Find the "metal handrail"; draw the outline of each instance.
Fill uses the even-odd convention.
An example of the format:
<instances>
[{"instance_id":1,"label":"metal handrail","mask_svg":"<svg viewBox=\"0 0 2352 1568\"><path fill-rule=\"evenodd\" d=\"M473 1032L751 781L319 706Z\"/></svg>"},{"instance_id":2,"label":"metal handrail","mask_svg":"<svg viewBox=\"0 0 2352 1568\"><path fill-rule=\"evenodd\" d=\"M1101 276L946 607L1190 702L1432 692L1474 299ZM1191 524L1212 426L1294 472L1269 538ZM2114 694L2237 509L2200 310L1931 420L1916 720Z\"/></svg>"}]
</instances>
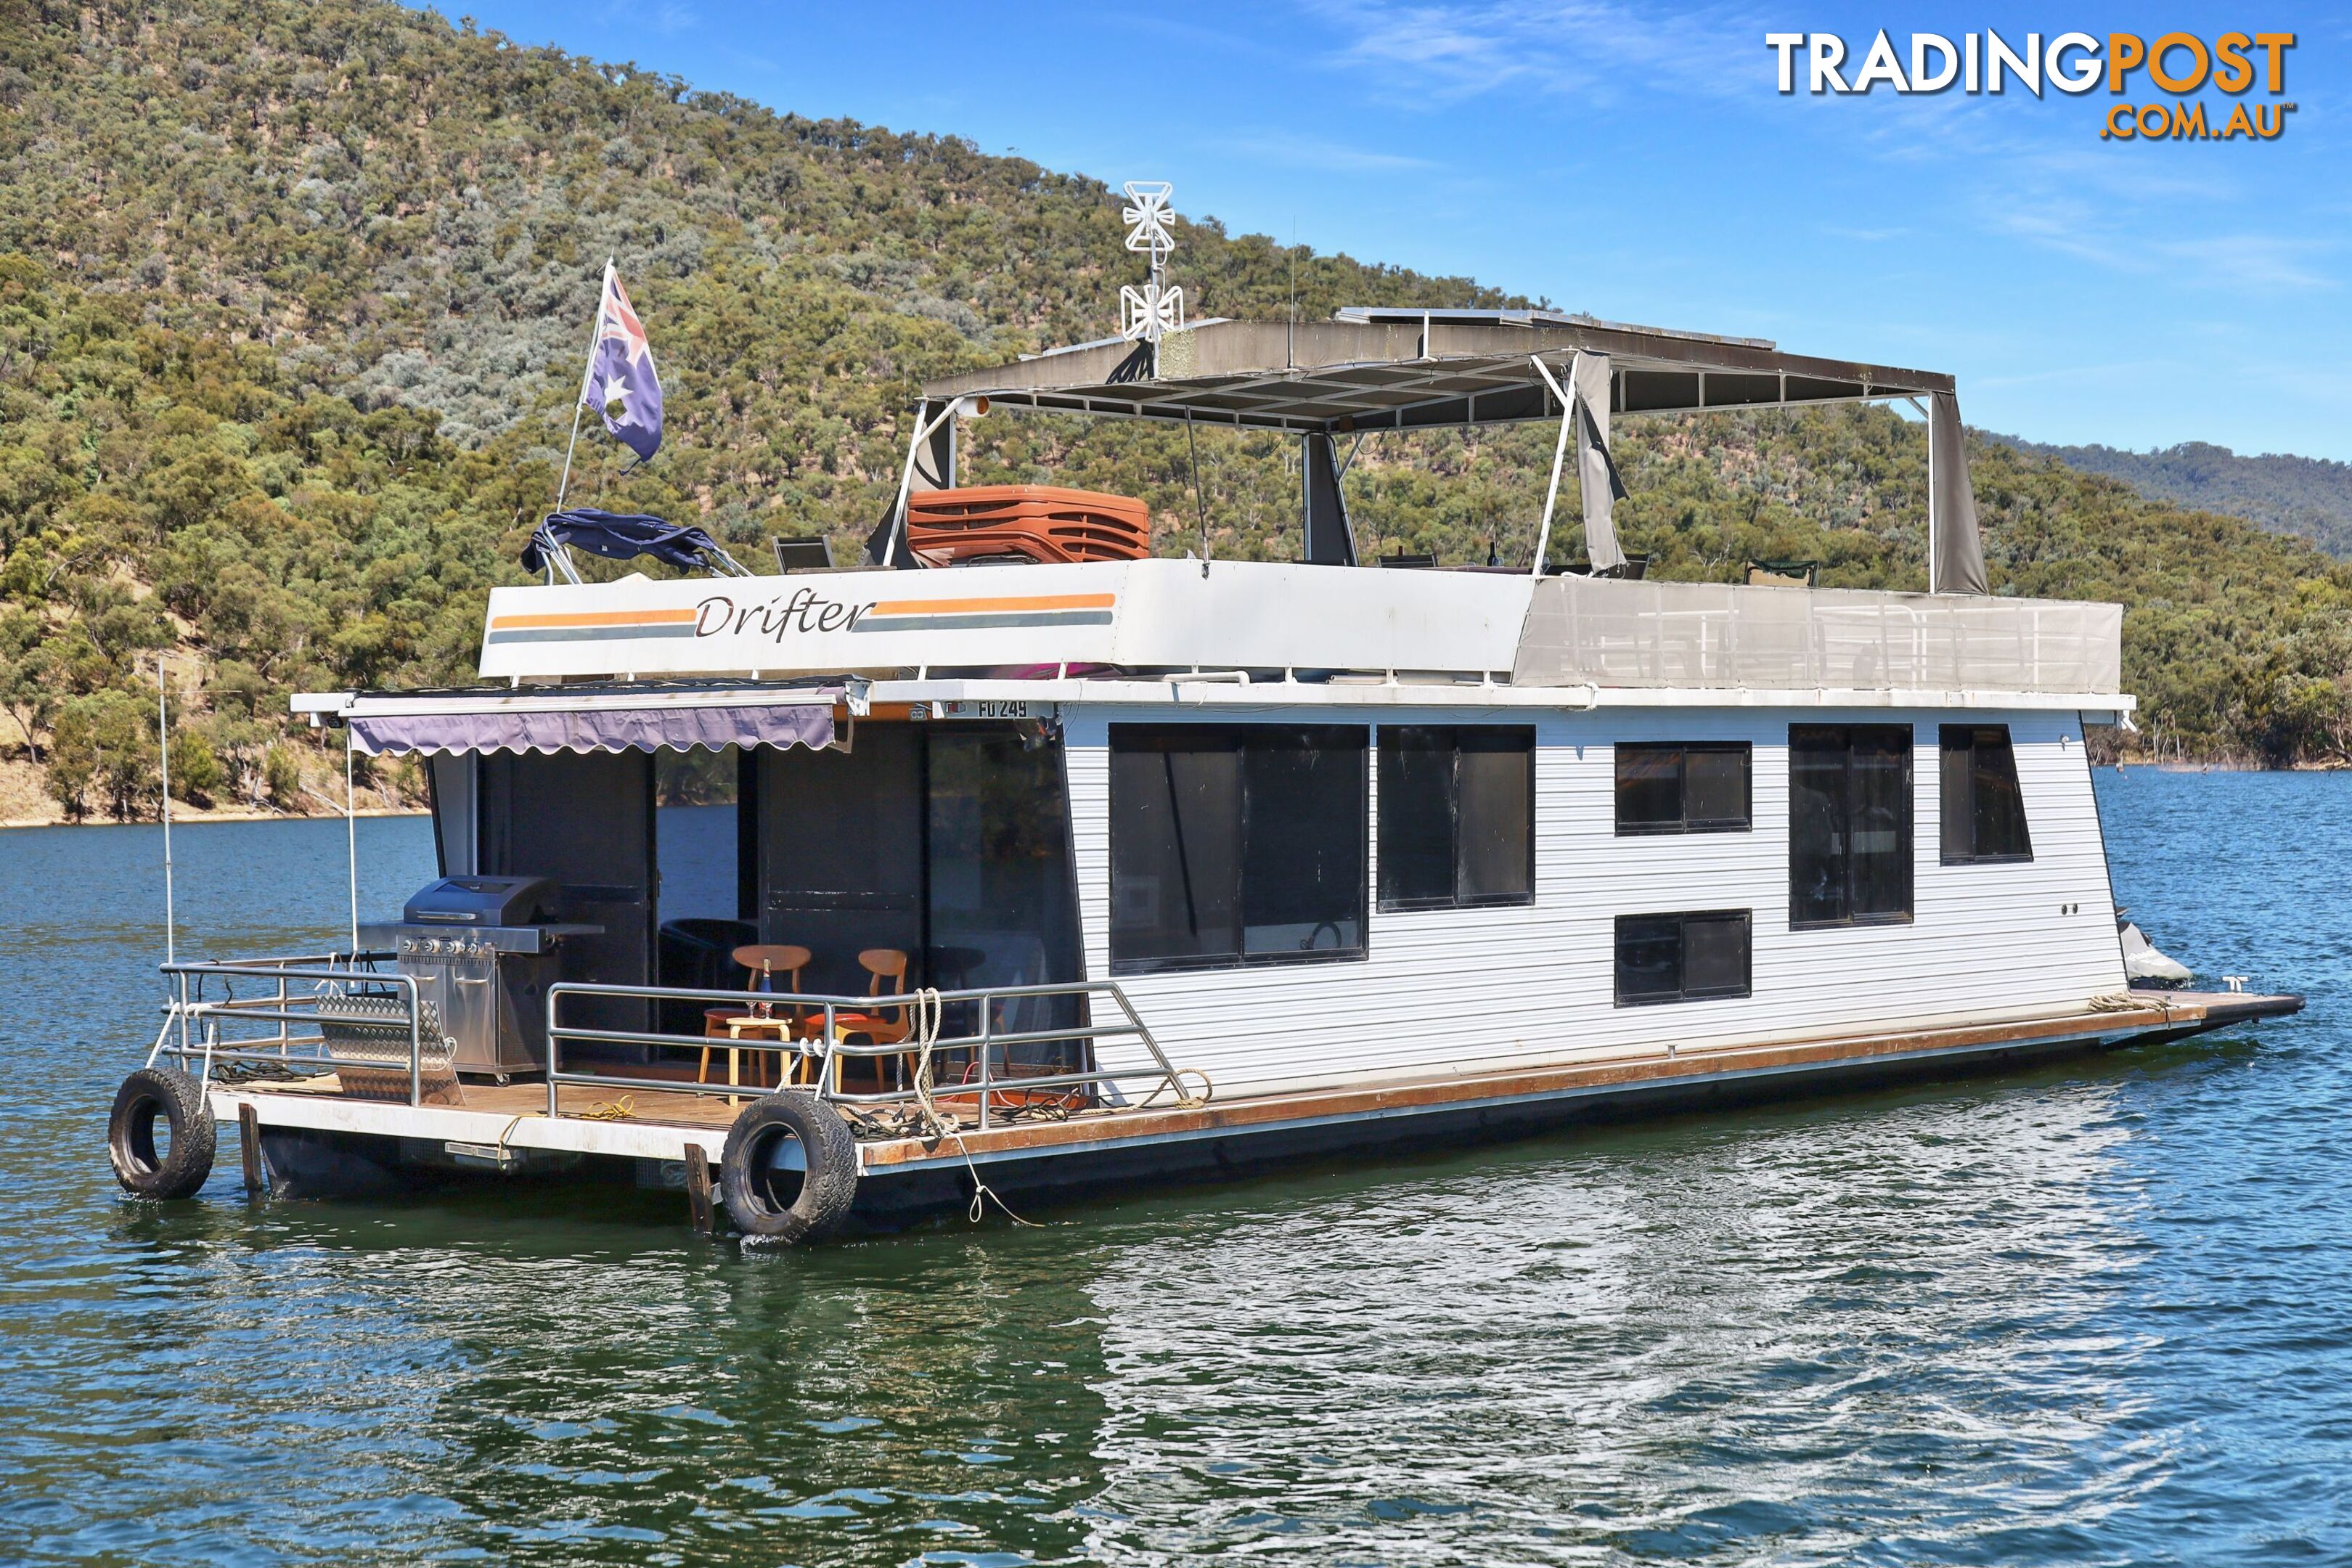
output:
<instances>
[{"instance_id":1,"label":"metal handrail","mask_svg":"<svg viewBox=\"0 0 2352 1568\"><path fill-rule=\"evenodd\" d=\"M200 1082L207 1082L215 1060L252 1060L283 1067L308 1066L334 1070L354 1064L328 1055L294 1054L296 1045L325 1044L324 1036L295 1036L289 1026L320 1023L321 1008L340 998L319 987L360 984L379 989L373 994L404 998L403 1016L380 1019L387 1028L404 1025L408 1035L409 1104L422 1105L421 983L415 976L356 966L377 954L332 954L319 963L309 956L166 963L160 967L170 986L165 1020L148 1058L148 1066L167 1056L184 1065L201 1058ZM275 982L275 994L239 1000L232 994L218 1001L205 999L202 982L210 976L229 980L261 978ZM218 1028L222 1018L235 1024L276 1024L274 1036L223 1041ZM314 984L310 994L296 994L290 985L302 981ZM202 1024L202 1044L191 1035L191 1026ZM169 1044L176 1025L180 1043Z\"/></svg>"},{"instance_id":2,"label":"metal handrail","mask_svg":"<svg viewBox=\"0 0 2352 1568\"><path fill-rule=\"evenodd\" d=\"M933 1039L932 1056L971 1054L980 1068L978 1082L947 1086L951 1097L978 1096L980 1130L990 1127L995 1090L1016 1084L1022 1090L1117 1086L1123 1080L1145 1079L1181 1094L1178 1073L1119 984L1108 980L962 988L932 993L942 1010L953 1004L978 1003L978 1032ZM549 1117L560 1117L560 1089L563 1085L738 1097L743 1086L626 1077L610 1072L567 1071L560 1059L565 1043L633 1044L683 1049L713 1048L720 1037L565 1026L559 1016L563 997L576 996L762 1005L802 1016L823 1012L819 1039L725 1039L725 1048L816 1059L818 1097L845 1105L908 1104L922 1099L916 1088L856 1094L838 1088L836 1064L841 1058L908 1057L919 1048L911 1040L861 1044L839 1038L838 1015L912 1009L929 1000L921 992L868 995L714 990L559 981L546 991ZM1112 1038L1139 1039L1155 1065L1144 1068L1092 1068L1064 1074L998 1078L995 1071L997 1047ZM993 1027L995 1003L1028 998L1100 996L1115 1002L1125 1022L1076 1024L1066 1028L1000 1032Z\"/></svg>"}]
</instances>

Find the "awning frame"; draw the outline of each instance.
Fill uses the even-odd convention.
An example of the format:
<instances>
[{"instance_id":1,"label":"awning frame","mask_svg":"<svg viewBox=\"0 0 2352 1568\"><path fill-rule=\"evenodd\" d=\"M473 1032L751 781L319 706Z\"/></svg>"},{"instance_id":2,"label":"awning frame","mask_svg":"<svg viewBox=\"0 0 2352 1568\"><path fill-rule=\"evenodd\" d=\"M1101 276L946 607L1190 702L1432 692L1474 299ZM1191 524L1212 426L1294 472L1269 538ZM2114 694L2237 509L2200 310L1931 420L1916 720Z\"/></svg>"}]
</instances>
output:
<instances>
[{"instance_id":1,"label":"awning frame","mask_svg":"<svg viewBox=\"0 0 2352 1568\"><path fill-rule=\"evenodd\" d=\"M695 684L672 687L473 688L419 692L344 692L296 698L295 708L317 722L347 726L353 749L362 754L689 750L754 744L824 749L835 745L835 706L847 700L852 715L864 706L864 681L753 688Z\"/></svg>"}]
</instances>

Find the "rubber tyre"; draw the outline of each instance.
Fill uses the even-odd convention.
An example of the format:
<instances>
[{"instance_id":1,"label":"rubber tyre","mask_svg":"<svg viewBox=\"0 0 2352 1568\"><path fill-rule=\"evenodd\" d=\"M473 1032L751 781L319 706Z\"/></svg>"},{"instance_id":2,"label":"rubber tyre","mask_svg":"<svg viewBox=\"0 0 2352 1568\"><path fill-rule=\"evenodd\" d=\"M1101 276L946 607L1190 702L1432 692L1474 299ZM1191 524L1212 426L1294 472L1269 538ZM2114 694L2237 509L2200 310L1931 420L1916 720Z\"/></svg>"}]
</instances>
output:
<instances>
[{"instance_id":1,"label":"rubber tyre","mask_svg":"<svg viewBox=\"0 0 2352 1568\"><path fill-rule=\"evenodd\" d=\"M187 1072L166 1067L149 1067L130 1073L119 1089L110 1115L108 1144L111 1163L120 1184L130 1194L150 1199L178 1199L193 1195L203 1186L214 1168L218 1130L206 1104L202 1086ZM155 1153L154 1123L160 1116L171 1132L169 1152L159 1159Z\"/></svg>"},{"instance_id":2,"label":"rubber tyre","mask_svg":"<svg viewBox=\"0 0 2352 1568\"><path fill-rule=\"evenodd\" d=\"M783 1089L745 1108L730 1129L721 1155L720 1193L730 1221L743 1235L791 1245L818 1241L838 1228L851 1210L858 1180L856 1141L838 1112L804 1090ZM775 1140L785 1135L797 1139L803 1152L807 1167L797 1193L787 1205L772 1190L767 1165Z\"/></svg>"}]
</instances>

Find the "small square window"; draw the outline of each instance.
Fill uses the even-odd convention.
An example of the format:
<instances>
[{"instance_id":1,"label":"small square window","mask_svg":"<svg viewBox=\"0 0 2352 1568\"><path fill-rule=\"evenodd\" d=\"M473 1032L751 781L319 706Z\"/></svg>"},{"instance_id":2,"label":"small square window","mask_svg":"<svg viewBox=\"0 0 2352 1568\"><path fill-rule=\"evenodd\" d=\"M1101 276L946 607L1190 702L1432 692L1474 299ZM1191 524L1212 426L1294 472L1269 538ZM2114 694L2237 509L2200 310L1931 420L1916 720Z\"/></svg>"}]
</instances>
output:
<instances>
[{"instance_id":1,"label":"small square window","mask_svg":"<svg viewBox=\"0 0 2352 1568\"><path fill-rule=\"evenodd\" d=\"M1751 827L1752 748L1746 742L1627 743L1615 747L1616 831L1619 836L1637 836L1742 831Z\"/></svg>"},{"instance_id":2,"label":"small square window","mask_svg":"<svg viewBox=\"0 0 2352 1568\"><path fill-rule=\"evenodd\" d=\"M1751 915L1745 910L1619 916L1615 923L1615 1001L1621 1006L1739 997L1751 993Z\"/></svg>"}]
</instances>

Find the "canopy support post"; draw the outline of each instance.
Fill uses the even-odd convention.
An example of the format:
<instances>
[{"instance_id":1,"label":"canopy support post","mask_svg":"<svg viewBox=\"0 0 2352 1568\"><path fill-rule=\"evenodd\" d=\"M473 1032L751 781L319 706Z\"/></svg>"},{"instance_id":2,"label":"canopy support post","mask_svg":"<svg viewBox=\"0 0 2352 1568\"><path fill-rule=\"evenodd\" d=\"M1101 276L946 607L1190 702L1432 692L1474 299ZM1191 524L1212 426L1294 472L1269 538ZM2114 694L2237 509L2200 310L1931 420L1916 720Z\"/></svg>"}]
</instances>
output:
<instances>
[{"instance_id":1,"label":"canopy support post","mask_svg":"<svg viewBox=\"0 0 2352 1568\"><path fill-rule=\"evenodd\" d=\"M1556 502L1575 408L1571 395L1562 389L1540 357L1530 355L1530 362L1562 408L1559 430L1555 447L1537 541L1531 574L1538 578L1543 575Z\"/></svg>"},{"instance_id":2,"label":"canopy support post","mask_svg":"<svg viewBox=\"0 0 2352 1568\"><path fill-rule=\"evenodd\" d=\"M1303 438L1302 490L1304 559L1308 563L1355 566L1359 559L1346 510L1335 447L1329 432L1311 429Z\"/></svg>"},{"instance_id":3,"label":"canopy support post","mask_svg":"<svg viewBox=\"0 0 2352 1568\"><path fill-rule=\"evenodd\" d=\"M868 565L910 567L918 565L907 539L906 519L910 495L915 489L930 490L950 488L954 484L954 420L962 410L963 399L952 398L934 416L928 402L919 404L917 422L893 506L867 541L866 558Z\"/></svg>"}]
</instances>

